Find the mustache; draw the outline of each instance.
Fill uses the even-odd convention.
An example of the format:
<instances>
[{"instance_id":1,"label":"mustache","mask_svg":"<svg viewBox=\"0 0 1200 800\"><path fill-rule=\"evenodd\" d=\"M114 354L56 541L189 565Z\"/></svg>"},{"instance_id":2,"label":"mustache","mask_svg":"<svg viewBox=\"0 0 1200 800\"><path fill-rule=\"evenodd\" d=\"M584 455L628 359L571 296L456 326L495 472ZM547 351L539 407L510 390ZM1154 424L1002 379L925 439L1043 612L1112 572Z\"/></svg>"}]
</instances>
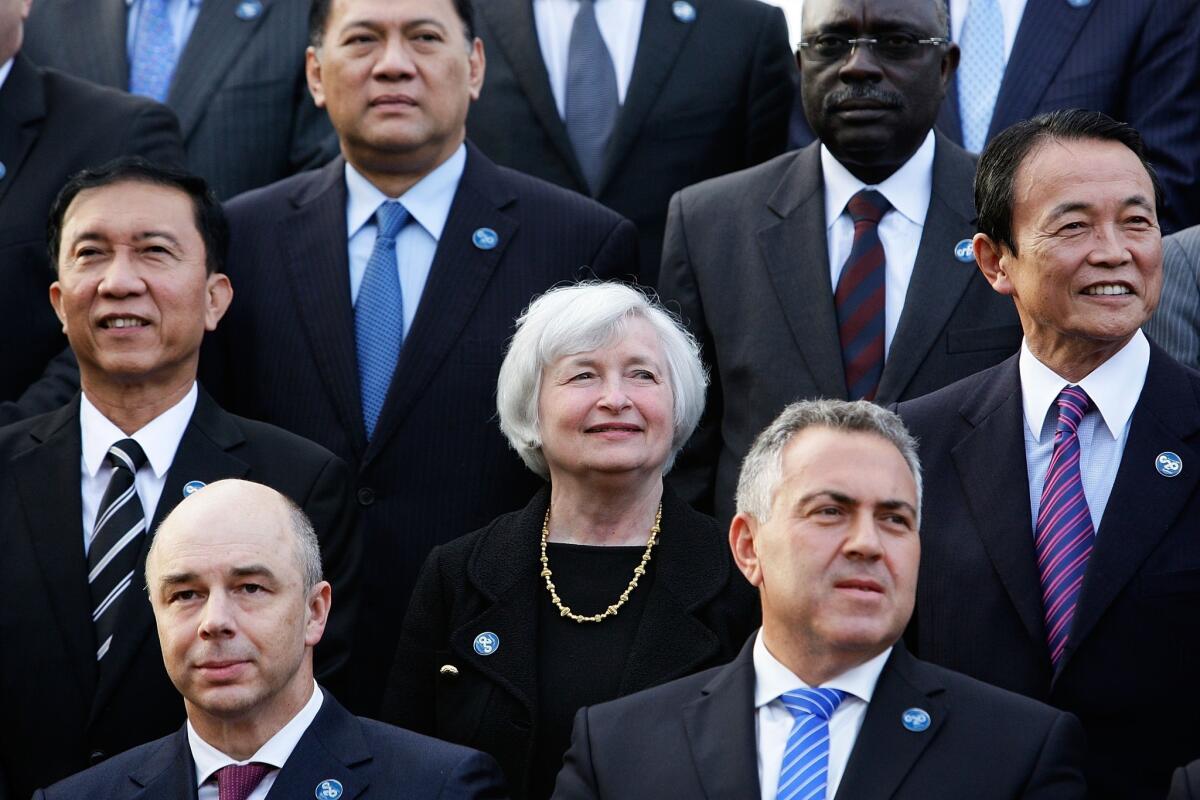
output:
<instances>
[{"instance_id":1,"label":"mustache","mask_svg":"<svg viewBox=\"0 0 1200 800\"><path fill-rule=\"evenodd\" d=\"M823 109L829 111L849 100L870 100L884 105L899 108L904 106L904 98L900 93L883 89L871 84L852 84L832 91L823 98Z\"/></svg>"}]
</instances>

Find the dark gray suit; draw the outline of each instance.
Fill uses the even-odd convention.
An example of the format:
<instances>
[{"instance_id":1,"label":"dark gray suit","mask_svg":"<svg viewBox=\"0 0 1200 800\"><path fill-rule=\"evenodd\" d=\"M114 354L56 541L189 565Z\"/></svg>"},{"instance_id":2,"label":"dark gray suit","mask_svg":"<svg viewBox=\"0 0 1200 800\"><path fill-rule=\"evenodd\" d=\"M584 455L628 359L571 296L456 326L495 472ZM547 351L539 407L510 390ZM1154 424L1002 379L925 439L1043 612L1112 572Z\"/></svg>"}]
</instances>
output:
<instances>
[{"instance_id":1,"label":"dark gray suit","mask_svg":"<svg viewBox=\"0 0 1200 800\"><path fill-rule=\"evenodd\" d=\"M846 387L830 277L819 144L752 168L686 189L671 199L660 289L665 300L678 302L685 321L701 341L713 378L705 420L669 477L685 498L726 522L732 517L738 468L753 439L785 405L799 399L821 397L846 398ZM880 404L920 396L996 363L1016 351L1022 335L1012 301L992 291L975 264L957 261L955 245L973 235L973 157L938 135L933 168L930 204L904 307L875 398Z\"/></svg>"},{"instance_id":2,"label":"dark gray suit","mask_svg":"<svg viewBox=\"0 0 1200 800\"><path fill-rule=\"evenodd\" d=\"M1143 326L1145 333L1179 361L1193 368L1200 368L1200 226L1195 226L1163 238L1163 287L1159 306L1152 318Z\"/></svg>"},{"instance_id":3,"label":"dark gray suit","mask_svg":"<svg viewBox=\"0 0 1200 800\"><path fill-rule=\"evenodd\" d=\"M242 0L205 0L178 63L166 102L179 118L191 170L203 176L223 199L323 163L337 153L337 143L325 114L316 108L308 93L304 75L308 3L297 0L259 0L261 13L246 20L237 15ZM26 26L24 50L37 64L55 67L97 83L124 89L128 87L127 8L126 0L36 0Z\"/></svg>"}]
</instances>

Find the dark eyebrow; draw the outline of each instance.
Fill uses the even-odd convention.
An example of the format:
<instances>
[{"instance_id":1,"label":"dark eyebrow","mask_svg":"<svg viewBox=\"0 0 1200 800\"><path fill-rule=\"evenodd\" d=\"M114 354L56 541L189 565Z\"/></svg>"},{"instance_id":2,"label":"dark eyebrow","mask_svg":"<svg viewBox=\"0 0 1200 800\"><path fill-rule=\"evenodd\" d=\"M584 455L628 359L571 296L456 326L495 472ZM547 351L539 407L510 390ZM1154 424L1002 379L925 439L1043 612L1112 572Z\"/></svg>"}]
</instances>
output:
<instances>
[{"instance_id":1,"label":"dark eyebrow","mask_svg":"<svg viewBox=\"0 0 1200 800\"><path fill-rule=\"evenodd\" d=\"M903 500L887 500L879 502L878 507L887 510L906 510L915 516L917 511L913 505Z\"/></svg>"},{"instance_id":2,"label":"dark eyebrow","mask_svg":"<svg viewBox=\"0 0 1200 800\"><path fill-rule=\"evenodd\" d=\"M828 490L819 490L799 498L799 503L802 504L823 497L827 497L837 503L850 507L856 507L861 505L861 501L839 492ZM905 509L915 516L916 510L912 504L906 501L897 499L881 500L877 505L878 508L886 510L896 510Z\"/></svg>"}]
</instances>

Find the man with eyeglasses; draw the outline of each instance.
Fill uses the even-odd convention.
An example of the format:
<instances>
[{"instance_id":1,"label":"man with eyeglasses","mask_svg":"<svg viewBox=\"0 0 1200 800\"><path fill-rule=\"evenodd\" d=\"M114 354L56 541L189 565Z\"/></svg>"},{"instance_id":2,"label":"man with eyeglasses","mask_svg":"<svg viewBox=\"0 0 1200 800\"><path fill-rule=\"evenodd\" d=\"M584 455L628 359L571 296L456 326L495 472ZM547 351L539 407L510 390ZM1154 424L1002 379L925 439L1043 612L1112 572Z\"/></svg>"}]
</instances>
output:
<instances>
[{"instance_id":1,"label":"man with eyeglasses","mask_svg":"<svg viewBox=\"0 0 1200 800\"><path fill-rule=\"evenodd\" d=\"M825 397L891 402L920 396L1000 361L1017 350L1021 332L1012 302L996 296L975 269L969 241L973 233L973 157L931 129L958 62L958 48L948 41L946 6L937 0L806 0L799 54L802 100L821 142L753 168L691 187L673 196L668 214L661 283L663 298L678 301L683 317L701 341L714 374L707 418L671 474L686 498L727 522L732 518L737 468L755 433L794 399Z\"/></svg>"}]
</instances>

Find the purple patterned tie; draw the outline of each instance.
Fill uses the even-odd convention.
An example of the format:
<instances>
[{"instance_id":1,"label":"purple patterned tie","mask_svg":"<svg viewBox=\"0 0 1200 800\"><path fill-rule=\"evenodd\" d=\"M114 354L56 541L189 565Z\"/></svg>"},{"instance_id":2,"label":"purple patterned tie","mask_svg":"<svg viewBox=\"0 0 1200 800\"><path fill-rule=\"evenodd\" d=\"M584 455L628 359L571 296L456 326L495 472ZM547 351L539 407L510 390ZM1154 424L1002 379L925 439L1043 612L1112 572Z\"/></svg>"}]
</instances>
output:
<instances>
[{"instance_id":1,"label":"purple patterned tie","mask_svg":"<svg viewBox=\"0 0 1200 800\"><path fill-rule=\"evenodd\" d=\"M1045 625L1052 663L1057 668L1066 646L1078 598L1093 545L1094 529L1083 489L1080 468L1080 448L1077 433L1079 425L1091 404L1089 396L1078 386L1066 386L1057 397L1059 415L1051 461L1046 476L1037 518L1035 544L1043 593Z\"/></svg>"},{"instance_id":2,"label":"purple patterned tie","mask_svg":"<svg viewBox=\"0 0 1200 800\"><path fill-rule=\"evenodd\" d=\"M219 800L246 800L267 774L275 768L267 764L259 763L252 763L244 765L230 765L218 770L216 774L218 784Z\"/></svg>"},{"instance_id":3,"label":"purple patterned tie","mask_svg":"<svg viewBox=\"0 0 1200 800\"><path fill-rule=\"evenodd\" d=\"M851 252L843 267L835 293L835 305L849 399L873 399L881 377L884 362L885 318L885 255L878 233L878 223L891 205L883 195L874 190L860 190L850 200L846 207L854 223L854 237Z\"/></svg>"}]
</instances>

